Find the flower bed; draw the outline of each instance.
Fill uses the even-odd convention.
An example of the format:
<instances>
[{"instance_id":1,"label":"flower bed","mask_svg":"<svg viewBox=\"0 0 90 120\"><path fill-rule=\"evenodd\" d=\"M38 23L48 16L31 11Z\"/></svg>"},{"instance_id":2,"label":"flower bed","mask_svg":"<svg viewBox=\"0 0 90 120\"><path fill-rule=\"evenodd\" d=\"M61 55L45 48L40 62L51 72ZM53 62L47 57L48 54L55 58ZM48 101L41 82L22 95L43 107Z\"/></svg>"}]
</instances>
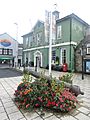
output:
<instances>
[{"instance_id":1,"label":"flower bed","mask_svg":"<svg viewBox=\"0 0 90 120\"><path fill-rule=\"evenodd\" d=\"M22 83L19 84L16 91L15 92L15 102L17 103L18 107L24 109L28 110L36 108L46 108L55 110L64 112L68 112L72 110L74 108L76 108L76 105L78 102L75 96L70 92L69 93L69 89L67 89L64 87L64 83L57 84L55 80L50 81L50 82L46 80L46 79L42 77L39 79L37 79L33 82L31 82L31 80L28 76L28 74L26 78L25 75L23 80Z\"/></svg>"}]
</instances>

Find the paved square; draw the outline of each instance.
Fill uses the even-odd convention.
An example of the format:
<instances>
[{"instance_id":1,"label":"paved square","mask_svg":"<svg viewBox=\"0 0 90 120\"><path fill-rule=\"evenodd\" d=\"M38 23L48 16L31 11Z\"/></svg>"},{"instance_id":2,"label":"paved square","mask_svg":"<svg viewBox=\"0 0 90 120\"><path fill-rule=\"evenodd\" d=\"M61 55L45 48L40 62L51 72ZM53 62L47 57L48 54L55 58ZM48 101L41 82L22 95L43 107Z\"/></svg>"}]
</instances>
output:
<instances>
[{"instance_id":1,"label":"paved square","mask_svg":"<svg viewBox=\"0 0 90 120\"><path fill-rule=\"evenodd\" d=\"M78 107L72 111L68 114L64 115L60 113L56 113L51 111L44 111L45 115L41 116L41 112L37 110L33 112L32 110L32 112L28 112L23 110L19 111L19 110L15 104L13 100L14 96L14 92L16 89L19 83L21 82L22 76L17 77L3 78L1 79L0 77L0 120L78 120L76 119L81 120L90 120L90 101L89 103L90 95L90 85L89 87L90 83L89 76L87 75L85 75L85 78L82 82L81 77L81 75L80 74L76 74L73 81L73 84L79 85L82 91L83 89L85 93L83 96L81 95L78 96L79 101L81 101L79 107ZM57 77L57 74L59 74L58 76L62 73L56 72L53 73L54 77Z\"/></svg>"}]
</instances>

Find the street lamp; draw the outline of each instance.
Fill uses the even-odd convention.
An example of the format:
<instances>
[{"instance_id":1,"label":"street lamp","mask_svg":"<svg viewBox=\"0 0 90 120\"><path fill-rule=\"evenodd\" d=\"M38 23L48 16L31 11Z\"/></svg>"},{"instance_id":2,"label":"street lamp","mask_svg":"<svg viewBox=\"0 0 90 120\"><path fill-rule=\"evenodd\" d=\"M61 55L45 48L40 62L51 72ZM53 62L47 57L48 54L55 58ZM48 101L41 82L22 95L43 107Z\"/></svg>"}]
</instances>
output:
<instances>
[{"instance_id":1,"label":"street lamp","mask_svg":"<svg viewBox=\"0 0 90 120\"><path fill-rule=\"evenodd\" d=\"M84 44L82 42L82 54L81 52L82 60L82 81L84 78L84 67L83 63L84 53Z\"/></svg>"},{"instance_id":2,"label":"street lamp","mask_svg":"<svg viewBox=\"0 0 90 120\"><path fill-rule=\"evenodd\" d=\"M85 43L82 43L81 47L81 51L82 61L82 81L84 78L84 58L86 54L86 47Z\"/></svg>"},{"instance_id":3,"label":"street lamp","mask_svg":"<svg viewBox=\"0 0 90 120\"><path fill-rule=\"evenodd\" d=\"M13 23L15 24L17 28L16 29L16 39L18 42L18 23Z\"/></svg>"},{"instance_id":4,"label":"street lamp","mask_svg":"<svg viewBox=\"0 0 90 120\"><path fill-rule=\"evenodd\" d=\"M15 61L15 68L17 65L17 60L18 48L17 44L18 38L18 23L14 23L16 26L16 40L15 47L16 53L15 51L16 56Z\"/></svg>"},{"instance_id":5,"label":"street lamp","mask_svg":"<svg viewBox=\"0 0 90 120\"><path fill-rule=\"evenodd\" d=\"M86 35L86 27L83 32L84 39L83 40L81 44L81 50L82 62L82 81L84 78L84 58L86 54L86 41L85 43Z\"/></svg>"}]
</instances>

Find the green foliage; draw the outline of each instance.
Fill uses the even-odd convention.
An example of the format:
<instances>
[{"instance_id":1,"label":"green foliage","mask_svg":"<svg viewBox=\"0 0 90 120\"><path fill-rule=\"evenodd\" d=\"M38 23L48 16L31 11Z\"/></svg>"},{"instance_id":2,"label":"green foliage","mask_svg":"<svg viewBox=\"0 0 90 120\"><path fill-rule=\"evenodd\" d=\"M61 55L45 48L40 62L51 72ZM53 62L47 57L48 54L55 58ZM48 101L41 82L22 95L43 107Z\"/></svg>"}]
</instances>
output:
<instances>
[{"instance_id":1,"label":"green foliage","mask_svg":"<svg viewBox=\"0 0 90 120\"><path fill-rule=\"evenodd\" d=\"M59 81L60 80L64 82L67 82L72 84L72 79L71 79L73 75L72 73L68 73L66 74L61 77L59 77Z\"/></svg>"},{"instance_id":2,"label":"green foliage","mask_svg":"<svg viewBox=\"0 0 90 120\"><path fill-rule=\"evenodd\" d=\"M30 72L25 71L27 72L24 72L22 80L24 82L32 82L32 76L28 73Z\"/></svg>"},{"instance_id":3,"label":"green foliage","mask_svg":"<svg viewBox=\"0 0 90 120\"><path fill-rule=\"evenodd\" d=\"M57 95L61 95L60 94L64 89L64 82L60 83L60 84L55 81L57 80L53 79L51 82L51 86L53 91L57 93Z\"/></svg>"},{"instance_id":4,"label":"green foliage","mask_svg":"<svg viewBox=\"0 0 90 120\"><path fill-rule=\"evenodd\" d=\"M15 92L15 102L17 103L18 107L26 110L31 110L35 108L39 108L41 109L45 108L58 110L63 112L67 112L71 110L76 107L77 100L75 96L71 93L70 93L68 89L64 88L64 82L63 82L60 84L57 83L55 79L51 80L50 83L49 83L47 79L46 80L43 76L39 79L37 79L33 82L30 82L29 74L27 73L26 73L23 78L23 82L19 84L16 91Z\"/></svg>"}]
</instances>

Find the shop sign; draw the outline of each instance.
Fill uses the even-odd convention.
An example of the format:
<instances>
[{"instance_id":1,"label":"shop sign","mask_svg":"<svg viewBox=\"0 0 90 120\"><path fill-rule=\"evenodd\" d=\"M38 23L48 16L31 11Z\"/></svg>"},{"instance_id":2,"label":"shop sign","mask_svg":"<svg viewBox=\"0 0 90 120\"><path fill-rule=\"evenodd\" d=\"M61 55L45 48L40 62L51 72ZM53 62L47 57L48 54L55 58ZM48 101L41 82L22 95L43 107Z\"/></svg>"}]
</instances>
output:
<instances>
[{"instance_id":1,"label":"shop sign","mask_svg":"<svg viewBox=\"0 0 90 120\"><path fill-rule=\"evenodd\" d=\"M11 45L11 41L6 39L2 39L4 40L0 40L0 44L5 47L9 47Z\"/></svg>"}]
</instances>

